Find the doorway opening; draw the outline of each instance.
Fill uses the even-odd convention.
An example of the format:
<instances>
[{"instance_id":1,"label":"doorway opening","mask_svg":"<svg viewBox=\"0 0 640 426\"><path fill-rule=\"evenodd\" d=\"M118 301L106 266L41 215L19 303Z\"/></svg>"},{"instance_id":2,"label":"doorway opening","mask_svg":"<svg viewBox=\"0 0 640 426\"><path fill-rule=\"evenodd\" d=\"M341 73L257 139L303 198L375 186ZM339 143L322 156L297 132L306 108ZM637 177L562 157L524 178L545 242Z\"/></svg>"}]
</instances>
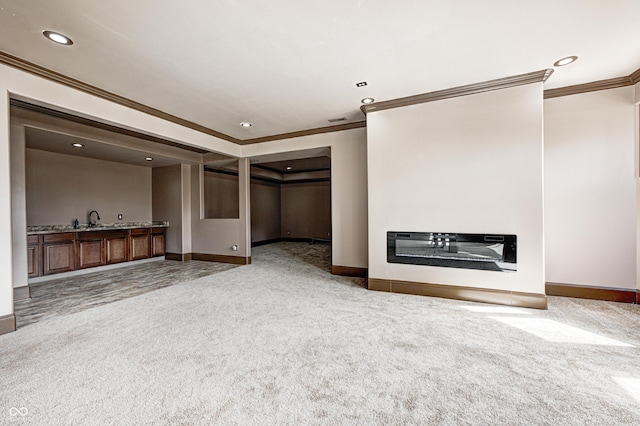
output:
<instances>
[{"instance_id":1,"label":"doorway opening","mask_svg":"<svg viewBox=\"0 0 640 426\"><path fill-rule=\"evenodd\" d=\"M251 158L251 184L250 191L251 213L251 238L252 248L278 243L278 250L327 270L331 270L331 234L332 230L331 211L331 149L326 148L291 152ZM252 252L253 258L266 249L257 249Z\"/></svg>"}]
</instances>

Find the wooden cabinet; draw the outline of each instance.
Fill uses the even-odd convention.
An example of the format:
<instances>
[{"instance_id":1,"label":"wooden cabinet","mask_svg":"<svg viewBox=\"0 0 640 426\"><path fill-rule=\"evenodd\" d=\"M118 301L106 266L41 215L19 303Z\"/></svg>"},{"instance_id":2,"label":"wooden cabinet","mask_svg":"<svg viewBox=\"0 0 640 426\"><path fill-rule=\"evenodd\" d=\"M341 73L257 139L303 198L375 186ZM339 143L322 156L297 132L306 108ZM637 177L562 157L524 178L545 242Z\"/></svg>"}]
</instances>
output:
<instances>
[{"instance_id":1,"label":"wooden cabinet","mask_svg":"<svg viewBox=\"0 0 640 426\"><path fill-rule=\"evenodd\" d=\"M104 265L143 259L166 255L165 228L134 228L132 229L101 229L77 232L66 232L27 236L28 273L29 277L33 277L94 267Z\"/></svg>"},{"instance_id":2,"label":"wooden cabinet","mask_svg":"<svg viewBox=\"0 0 640 426\"><path fill-rule=\"evenodd\" d=\"M151 256L154 257L159 256L163 256L166 254L165 243L165 228L153 228L151 231Z\"/></svg>"},{"instance_id":3,"label":"wooden cabinet","mask_svg":"<svg viewBox=\"0 0 640 426\"><path fill-rule=\"evenodd\" d=\"M141 228L137 229L132 229L130 236L130 253L129 260L134 260L145 259L150 257L150 233L148 228Z\"/></svg>"},{"instance_id":4,"label":"wooden cabinet","mask_svg":"<svg viewBox=\"0 0 640 426\"><path fill-rule=\"evenodd\" d=\"M109 234L105 240L106 262L108 264L118 263L128 261L128 243L129 231L114 231Z\"/></svg>"},{"instance_id":5,"label":"wooden cabinet","mask_svg":"<svg viewBox=\"0 0 640 426\"><path fill-rule=\"evenodd\" d=\"M49 234L43 235L43 275L47 275L56 273L72 271L75 270L75 233L58 233L56 234Z\"/></svg>"},{"instance_id":6,"label":"wooden cabinet","mask_svg":"<svg viewBox=\"0 0 640 426\"><path fill-rule=\"evenodd\" d=\"M105 263L104 236L102 232L84 232L78 234L78 239L77 243L78 251L78 269L86 268L104 265Z\"/></svg>"},{"instance_id":7,"label":"wooden cabinet","mask_svg":"<svg viewBox=\"0 0 640 426\"><path fill-rule=\"evenodd\" d=\"M41 259L42 255L41 253L42 249L40 236L36 235L27 236L27 251L28 273L28 278L37 277L42 275L42 263Z\"/></svg>"}]
</instances>

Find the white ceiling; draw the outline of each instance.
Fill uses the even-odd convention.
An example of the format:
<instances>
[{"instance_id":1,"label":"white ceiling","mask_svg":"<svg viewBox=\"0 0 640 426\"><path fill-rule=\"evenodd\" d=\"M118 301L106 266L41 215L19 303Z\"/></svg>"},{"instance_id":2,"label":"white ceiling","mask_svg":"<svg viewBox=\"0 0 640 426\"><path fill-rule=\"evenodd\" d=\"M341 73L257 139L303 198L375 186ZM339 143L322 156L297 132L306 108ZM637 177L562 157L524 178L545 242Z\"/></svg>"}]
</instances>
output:
<instances>
[{"instance_id":1,"label":"white ceiling","mask_svg":"<svg viewBox=\"0 0 640 426\"><path fill-rule=\"evenodd\" d=\"M579 56L577 63L558 69L545 84L546 89L629 75L640 67L640 0L541 0L536 2L516 0L400 0L326 0L315 2L292 0L182 0L114 0L104 1L64 0L32 1L0 0L0 50L133 100L240 139L246 139L327 126L327 119L345 117L351 122L365 119L359 109L361 99L370 96L381 101L550 68L555 61L570 54ZM58 46L42 37L42 30L59 31L73 38L74 46ZM240 121L250 121L255 125L249 129L239 128ZM355 83L367 80L368 86L356 89Z\"/></svg>"}]
</instances>

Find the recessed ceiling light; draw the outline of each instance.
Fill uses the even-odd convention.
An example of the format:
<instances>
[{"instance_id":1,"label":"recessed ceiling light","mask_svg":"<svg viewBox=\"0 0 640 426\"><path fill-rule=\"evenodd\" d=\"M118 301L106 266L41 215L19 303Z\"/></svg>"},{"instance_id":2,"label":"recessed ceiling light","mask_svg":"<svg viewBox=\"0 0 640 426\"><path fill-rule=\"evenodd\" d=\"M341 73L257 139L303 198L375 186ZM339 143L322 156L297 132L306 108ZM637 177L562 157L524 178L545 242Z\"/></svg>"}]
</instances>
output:
<instances>
[{"instance_id":1,"label":"recessed ceiling light","mask_svg":"<svg viewBox=\"0 0 640 426\"><path fill-rule=\"evenodd\" d=\"M369 98L365 98L360 101L364 104L370 104L374 102L375 100L374 98L368 97Z\"/></svg>"},{"instance_id":2,"label":"recessed ceiling light","mask_svg":"<svg viewBox=\"0 0 640 426\"><path fill-rule=\"evenodd\" d=\"M365 81L357 83L356 82L356 87L362 87L367 86L367 82Z\"/></svg>"},{"instance_id":3,"label":"recessed ceiling light","mask_svg":"<svg viewBox=\"0 0 640 426\"><path fill-rule=\"evenodd\" d=\"M240 125L241 127L246 128L252 127L252 124L249 122L241 122Z\"/></svg>"},{"instance_id":4,"label":"recessed ceiling light","mask_svg":"<svg viewBox=\"0 0 640 426\"><path fill-rule=\"evenodd\" d=\"M84 147L84 145L79 143L72 143L71 145L76 148L80 148Z\"/></svg>"},{"instance_id":5,"label":"recessed ceiling light","mask_svg":"<svg viewBox=\"0 0 640 426\"><path fill-rule=\"evenodd\" d=\"M43 31L43 35L48 39L56 43L64 45L72 45L73 41L68 37L62 34L56 32L50 31Z\"/></svg>"},{"instance_id":6,"label":"recessed ceiling light","mask_svg":"<svg viewBox=\"0 0 640 426\"><path fill-rule=\"evenodd\" d=\"M579 58L576 56L570 56L561 59L557 61L553 64L555 67L564 66L572 63L576 61Z\"/></svg>"},{"instance_id":7,"label":"recessed ceiling light","mask_svg":"<svg viewBox=\"0 0 640 426\"><path fill-rule=\"evenodd\" d=\"M289 171L292 170L292 166L287 166L286 169L287 170Z\"/></svg>"},{"instance_id":8,"label":"recessed ceiling light","mask_svg":"<svg viewBox=\"0 0 640 426\"><path fill-rule=\"evenodd\" d=\"M145 160L148 161L153 161L153 158L151 157L145 157Z\"/></svg>"}]
</instances>

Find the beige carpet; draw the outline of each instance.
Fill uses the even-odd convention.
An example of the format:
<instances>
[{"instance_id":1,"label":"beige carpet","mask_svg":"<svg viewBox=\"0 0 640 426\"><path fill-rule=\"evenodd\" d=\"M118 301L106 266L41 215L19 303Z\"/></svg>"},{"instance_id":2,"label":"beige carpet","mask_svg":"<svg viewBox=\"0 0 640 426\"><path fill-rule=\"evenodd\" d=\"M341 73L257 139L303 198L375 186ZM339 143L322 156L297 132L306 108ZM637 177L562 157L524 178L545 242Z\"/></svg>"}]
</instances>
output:
<instances>
[{"instance_id":1,"label":"beige carpet","mask_svg":"<svg viewBox=\"0 0 640 426\"><path fill-rule=\"evenodd\" d=\"M548 311L517 309L432 298L366 291L362 281L329 275L326 271L327 245L281 243L254 249L252 264L80 312L46 319L0 338L0 424L225 424L453 424L640 424L640 313L638 306L551 297Z\"/></svg>"}]
</instances>

